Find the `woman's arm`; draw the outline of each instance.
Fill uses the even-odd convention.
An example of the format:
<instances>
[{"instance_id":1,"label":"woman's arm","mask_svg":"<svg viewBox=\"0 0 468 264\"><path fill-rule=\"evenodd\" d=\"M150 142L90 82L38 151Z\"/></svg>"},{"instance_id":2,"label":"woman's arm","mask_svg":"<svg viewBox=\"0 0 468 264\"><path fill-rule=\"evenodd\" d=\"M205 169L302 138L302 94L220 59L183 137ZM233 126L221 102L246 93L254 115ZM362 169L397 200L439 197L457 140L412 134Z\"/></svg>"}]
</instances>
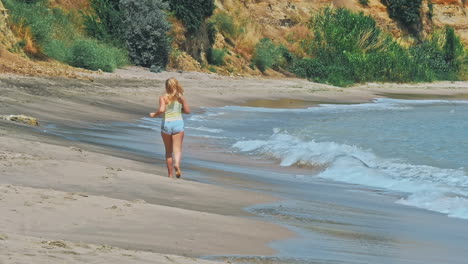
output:
<instances>
[{"instance_id":1,"label":"woman's arm","mask_svg":"<svg viewBox=\"0 0 468 264\"><path fill-rule=\"evenodd\" d=\"M190 112L190 108L184 96L181 97L182 105L182 112L185 114L190 114L191 110Z\"/></svg>"},{"instance_id":2,"label":"woman's arm","mask_svg":"<svg viewBox=\"0 0 468 264\"><path fill-rule=\"evenodd\" d=\"M165 96L161 96L159 99L159 108L157 112L153 112L149 114L150 116L150 117L154 118L158 116L166 111L166 103L164 97Z\"/></svg>"}]
</instances>

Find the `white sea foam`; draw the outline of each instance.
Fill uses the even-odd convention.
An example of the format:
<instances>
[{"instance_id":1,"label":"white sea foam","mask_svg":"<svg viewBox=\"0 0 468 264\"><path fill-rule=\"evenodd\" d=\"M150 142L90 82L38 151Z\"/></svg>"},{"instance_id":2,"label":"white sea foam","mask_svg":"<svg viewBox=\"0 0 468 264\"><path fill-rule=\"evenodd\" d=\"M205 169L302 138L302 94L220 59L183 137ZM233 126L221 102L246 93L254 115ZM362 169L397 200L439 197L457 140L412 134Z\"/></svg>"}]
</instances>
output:
<instances>
[{"instance_id":1,"label":"white sea foam","mask_svg":"<svg viewBox=\"0 0 468 264\"><path fill-rule=\"evenodd\" d=\"M280 160L280 166L290 166L302 164L327 166L325 170L317 176L338 181L381 188L408 193L408 197L401 199L399 203L444 213L450 216L468 219L468 177L462 169L446 169L423 165L414 165L378 157L371 150L367 150L354 146L332 142L305 141L283 132L276 131L268 140L255 140L239 141L232 146L242 152L246 152Z\"/></svg>"},{"instance_id":2,"label":"white sea foam","mask_svg":"<svg viewBox=\"0 0 468 264\"><path fill-rule=\"evenodd\" d=\"M225 106L220 108L223 109L239 112L259 112L268 113L289 112L299 112L297 113L305 112L309 112L314 110L311 109L318 109L317 107L313 108L297 109L288 109L274 108L256 107L236 106Z\"/></svg>"},{"instance_id":3,"label":"white sea foam","mask_svg":"<svg viewBox=\"0 0 468 264\"><path fill-rule=\"evenodd\" d=\"M188 118L191 121L203 121L207 119L214 118L221 116L225 114L224 112L206 112L202 114L193 115Z\"/></svg>"},{"instance_id":4,"label":"white sea foam","mask_svg":"<svg viewBox=\"0 0 468 264\"><path fill-rule=\"evenodd\" d=\"M468 101L458 100L407 100L383 98L380 98L368 103L352 104L320 104L319 107L311 107L303 109L285 109L273 108L255 107L233 106L220 107L223 109L234 111L248 112L273 113L289 112L293 113L316 112L326 112L357 111L380 110L405 110L410 109L414 106L429 105L468 104Z\"/></svg>"},{"instance_id":5,"label":"white sea foam","mask_svg":"<svg viewBox=\"0 0 468 264\"><path fill-rule=\"evenodd\" d=\"M217 139L226 139L227 137L220 136L204 135L191 135L194 137L202 138Z\"/></svg>"},{"instance_id":6,"label":"white sea foam","mask_svg":"<svg viewBox=\"0 0 468 264\"><path fill-rule=\"evenodd\" d=\"M388 103L406 105L447 105L451 104L455 105L460 104L468 104L468 100L416 100L398 99L382 98L378 98L380 99L375 99L374 102L379 103Z\"/></svg>"}]
</instances>

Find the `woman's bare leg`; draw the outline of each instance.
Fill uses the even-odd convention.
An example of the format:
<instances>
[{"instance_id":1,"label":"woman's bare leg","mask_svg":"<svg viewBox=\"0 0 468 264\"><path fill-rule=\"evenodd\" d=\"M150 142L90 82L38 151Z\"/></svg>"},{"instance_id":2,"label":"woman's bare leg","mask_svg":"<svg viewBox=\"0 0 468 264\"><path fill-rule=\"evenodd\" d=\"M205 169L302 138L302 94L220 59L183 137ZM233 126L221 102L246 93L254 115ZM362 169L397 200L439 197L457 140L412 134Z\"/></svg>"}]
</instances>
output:
<instances>
[{"instance_id":1,"label":"woman's bare leg","mask_svg":"<svg viewBox=\"0 0 468 264\"><path fill-rule=\"evenodd\" d=\"M172 135L172 147L174 155L174 167L176 171L176 176L179 178L181 175L181 169L180 165L182 153L182 147L184 135L184 131L183 131L176 134Z\"/></svg>"},{"instance_id":2,"label":"woman's bare leg","mask_svg":"<svg viewBox=\"0 0 468 264\"><path fill-rule=\"evenodd\" d=\"M168 177L172 178L173 176L173 156L172 158L173 152L173 142L172 135L161 133L162 138L164 143L165 149L165 155L168 172Z\"/></svg>"}]
</instances>

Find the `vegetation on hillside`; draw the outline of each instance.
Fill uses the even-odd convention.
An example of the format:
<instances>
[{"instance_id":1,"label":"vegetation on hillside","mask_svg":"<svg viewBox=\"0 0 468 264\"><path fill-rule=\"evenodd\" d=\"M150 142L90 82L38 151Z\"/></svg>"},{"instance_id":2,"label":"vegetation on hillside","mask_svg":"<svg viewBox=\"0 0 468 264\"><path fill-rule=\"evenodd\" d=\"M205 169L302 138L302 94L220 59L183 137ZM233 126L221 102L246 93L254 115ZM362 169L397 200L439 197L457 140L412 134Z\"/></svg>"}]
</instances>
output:
<instances>
[{"instance_id":1,"label":"vegetation on hillside","mask_svg":"<svg viewBox=\"0 0 468 264\"><path fill-rule=\"evenodd\" d=\"M167 21L164 11L169 7L160 0L120 0L120 8L122 15L122 35L131 60L134 64L149 67L154 71L159 71L165 68L168 62L168 58L170 50L170 41L167 33L170 29L170 25Z\"/></svg>"},{"instance_id":2,"label":"vegetation on hillside","mask_svg":"<svg viewBox=\"0 0 468 264\"><path fill-rule=\"evenodd\" d=\"M215 8L214 0L167 0L169 3L171 11L174 12L175 16L183 22L186 27L188 32L192 34L200 29L200 25L201 25L205 18L209 17L212 15Z\"/></svg>"},{"instance_id":3,"label":"vegetation on hillside","mask_svg":"<svg viewBox=\"0 0 468 264\"><path fill-rule=\"evenodd\" d=\"M170 39L167 33L170 29L170 25L167 21L165 12L168 8L168 4L158 0L91 0L91 9L78 12L68 11L52 5L52 1L46 0L2 0L9 11L13 30L22 40L15 46L19 50L23 50L28 55L37 59L47 57L78 67L94 70L113 71L118 67L128 64L129 60L134 64L152 68L158 71L166 67L170 48Z\"/></svg>"},{"instance_id":4,"label":"vegetation on hillside","mask_svg":"<svg viewBox=\"0 0 468 264\"><path fill-rule=\"evenodd\" d=\"M40 58L47 57L78 67L82 67L93 70L100 69L104 71L112 71L119 67L128 63L126 51L91 38L81 32L80 14L73 12L66 12L60 8L52 6L49 1L43 0L30 0L26 1L14 0L3 0L4 5L9 11L13 32L20 37L20 41L16 45L16 49L22 49L28 55L34 58Z\"/></svg>"},{"instance_id":5,"label":"vegetation on hillside","mask_svg":"<svg viewBox=\"0 0 468 264\"><path fill-rule=\"evenodd\" d=\"M85 28L88 34L93 37L110 44L126 49L130 60L133 64L151 68L155 71L160 71L166 67L170 50L170 40L168 33L171 27L166 17L165 11L169 8L168 4L160 0L90 0L94 11L89 14L83 14Z\"/></svg>"},{"instance_id":6,"label":"vegetation on hillside","mask_svg":"<svg viewBox=\"0 0 468 264\"><path fill-rule=\"evenodd\" d=\"M413 41L403 41L381 30L372 17L340 8L325 8L308 16L288 18L280 21L287 30L279 31L265 31L244 10L242 5L233 2L217 10L212 0L79 0L87 3L78 9L64 8L54 0L1 0L9 11L12 30L20 40L12 50L20 51L35 59L51 58L74 66L94 70L112 71L119 67L130 63L150 68L154 71L163 70L173 59L191 60L190 65L199 64L196 69L231 74L240 71L256 74L290 74L316 81L341 86L362 82L412 82L442 80L455 80L466 77L468 56L465 48L452 27L434 29L429 35L416 33L421 29L421 0L381 0L388 8L389 16L398 21L414 34ZM370 8L369 1L359 1L360 5Z\"/></svg>"},{"instance_id":7,"label":"vegetation on hillside","mask_svg":"<svg viewBox=\"0 0 468 264\"><path fill-rule=\"evenodd\" d=\"M406 48L396 41L390 36L382 32L371 17L361 14L355 14L345 9L331 9L327 8L312 18L310 22L310 27L315 37L309 43L308 58L298 59L290 69L299 76L340 86L345 86L353 83L374 81L385 82L404 82L444 80L456 80L459 76L462 65L466 59L466 52L460 40L454 33L453 28L448 27L435 33L419 43Z\"/></svg>"},{"instance_id":8,"label":"vegetation on hillside","mask_svg":"<svg viewBox=\"0 0 468 264\"><path fill-rule=\"evenodd\" d=\"M406 26L410 28L421 23L421 14L422 0L381 0L387 6L390 17L396 19L402 23Z\"/></svg>"}]
</instances>

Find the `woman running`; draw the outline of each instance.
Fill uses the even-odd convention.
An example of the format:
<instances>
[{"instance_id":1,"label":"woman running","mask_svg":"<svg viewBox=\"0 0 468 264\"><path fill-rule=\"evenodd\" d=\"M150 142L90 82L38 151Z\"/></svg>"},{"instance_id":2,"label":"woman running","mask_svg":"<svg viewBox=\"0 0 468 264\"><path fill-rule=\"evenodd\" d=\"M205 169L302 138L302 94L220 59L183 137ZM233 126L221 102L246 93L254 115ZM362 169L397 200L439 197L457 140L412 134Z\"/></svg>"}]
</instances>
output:
<instances>
[{"instance_id":1,"label":"woman running","mask_svg":"<svg viewBox=\"0 0 468 264\"><path fill-rule=\"evenodd\" d=\"M167 93L159 98L159 108L156 112L150 113L150 117L155 118L162 114L163 114L163 120L161 126L161 134L165 147L165 154L168 173L168 177L173 178L173 171L175 168L175 177L180 178L182 174L180 165L182 153L182 146L184 135L184 122L182 117L182 113L186 114L190 114L190 108L184 96L183 97L184 90L177 80L174 78L170 78L166 80L165 88Z\"/></svg>"}]
</instances>

